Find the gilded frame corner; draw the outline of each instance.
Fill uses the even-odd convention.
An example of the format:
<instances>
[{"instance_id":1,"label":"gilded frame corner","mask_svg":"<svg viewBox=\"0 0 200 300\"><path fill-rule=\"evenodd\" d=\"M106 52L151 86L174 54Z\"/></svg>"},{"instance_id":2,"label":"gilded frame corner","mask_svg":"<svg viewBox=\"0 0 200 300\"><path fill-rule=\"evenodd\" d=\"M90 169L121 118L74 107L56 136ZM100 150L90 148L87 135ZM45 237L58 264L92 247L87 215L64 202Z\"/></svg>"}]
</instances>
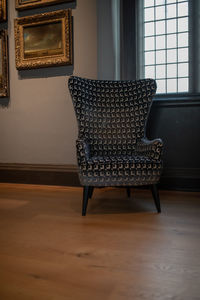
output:
<instances>
[{"instance_id":1,"label":"gilded frame corner","mask_svg":"<svg viewBox=\"0 0 200 300\"><path fill-rule=\"evenodd\" d=\"M8 37L7 30L0 30L0 49L1 47L0 56L0 68L1 72L0 73L0 97L8 97L9 95L9 86L8 61Z\"/></svg>"},{"instance_id":2,"label":"gilded frame corner","mask_svg":"<svg viewBox=\"0 0 200 300\"><path fill-rule=\"evenodd\" d=\"M44 13L36 15L24 17L15 19L14 23L15 31L15 49L16 67L18 70L39 68L46 67L65 65L72 65L73 61L72 46L72 21L71 8L66 10L60 10L52 12ZM55 24L61 21L62 31L61 35L62 45L62 49L61 53L51 54L47 51L45 51L49 54L42 54L36 57L26 57L26 52L24 40L24 31L28 28L41 26L41 31L43 25Z\"/></svg>"},{"instance_id":3,"label":"gilded frame corner","mask_svg":"<svg viewBox=\"0 0 200 300\"><path fill-rule=\"evenodd\" d=\"M38 7L46 6L51 5L67 2L72 2L75 0L26 0L25 2L22 0L16 0L16 4L15 6L17 10L21 10L30 9Z\"/></svg>"},{"instance_id":4,"label":"gilded frame corner","mask_svg":"<svg viewBox=\"0 0 200 300\"><path fill-rule=\"evenodd\" d=\"M7 19L7 5L6 0L0 0L0 22L5 22Z\"/></svg>"}]
</instances>

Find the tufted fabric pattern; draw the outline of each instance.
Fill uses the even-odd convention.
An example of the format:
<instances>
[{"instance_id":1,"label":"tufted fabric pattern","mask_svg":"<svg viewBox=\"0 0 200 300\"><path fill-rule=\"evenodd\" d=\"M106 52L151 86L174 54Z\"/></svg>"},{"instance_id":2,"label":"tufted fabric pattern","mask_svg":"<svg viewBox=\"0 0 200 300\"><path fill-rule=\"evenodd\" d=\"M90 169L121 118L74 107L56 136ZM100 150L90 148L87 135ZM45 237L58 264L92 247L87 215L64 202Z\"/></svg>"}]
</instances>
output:
<instances>
[{"instance_id":1,"label":"tufted fabric pattern","mask_svg":"<svg viewBox=\"0 0 200 300\"><path fill-rule=\"evenodd\" d=\"M156 84L154 80L150 79L134 81L116 81L94 80L71 76L68 83L78 123L79 131L79 136L76 145L80 180L83 185L98 186L134 185L153 184L158 182L162 169L162 164L161 157L163 144L160 138L149 142L145 137L145 126L152 102L152 98L156 91Z\"/></svg>"}]
</instances>

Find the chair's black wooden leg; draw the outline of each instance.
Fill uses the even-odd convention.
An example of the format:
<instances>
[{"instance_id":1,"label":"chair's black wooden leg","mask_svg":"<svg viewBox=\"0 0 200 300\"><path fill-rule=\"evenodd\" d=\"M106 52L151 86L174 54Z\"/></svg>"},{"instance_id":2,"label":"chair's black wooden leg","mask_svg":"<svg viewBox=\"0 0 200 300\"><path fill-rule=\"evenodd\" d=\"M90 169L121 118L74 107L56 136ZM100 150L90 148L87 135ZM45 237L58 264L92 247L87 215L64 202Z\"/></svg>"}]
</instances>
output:
<instances>
[{"instance_id":1,"label":"chair's black wooden leg","mask_svg":"<svg viewBox=\"0 0 200 300\"><path fill-rule=\"evenodd\" d=\"M130 187L128 187L126 188L127 194L127 196L130 197L131 193Z\"/></svg>"},{"instance_id":2,"label":"chair's black wooden leg","mask_svg":"<svg viewBox=\"0 0 200 300\"><path fill-rule=\"evenodd\" d=\"M83 197L82 212L82 216L85 216L86 214L88 201L89 191L89 186L84 186L83 191Z\"/></svg>"},{"instance_id":3,"label":"chair's black wooden leg","mask_svg":"<svg viewBox=\"0 0 200 300\"><path fill-rule=\"evenodd\" d=\"M160 201L158 189L156 184L152 184L154 185L151 185L151 189L155 204L158 214L159 213L161 212Z\"/></svg>"},{"instance_id":4,"label":"chair's black wooden leg","mask_svg":"<svg viewBox=\"0 0 200 300\"><path fill-rule=\"evenodd\" d=\"M90 186L89 189L89 197L87 198L91 199L93 194L94 187L92 186Z\"/></svg>"}]
</instances>

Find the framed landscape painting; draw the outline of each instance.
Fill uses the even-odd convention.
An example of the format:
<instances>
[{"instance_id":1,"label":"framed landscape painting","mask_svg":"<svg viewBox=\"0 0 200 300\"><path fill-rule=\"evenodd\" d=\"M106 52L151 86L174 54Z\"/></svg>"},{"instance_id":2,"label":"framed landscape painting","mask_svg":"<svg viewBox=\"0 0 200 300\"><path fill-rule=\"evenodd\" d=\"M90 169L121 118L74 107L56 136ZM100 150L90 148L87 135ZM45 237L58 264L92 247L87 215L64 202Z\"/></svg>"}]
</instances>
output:
<instances>
[{"instance_id":1,"label":"framed landscape painting","mask_svg":"<svg viewBox=\"0 0 200 300\"><path fill-rule=\"evenodd\" d=\"M72 55L72 22L71 9L66 10L61 10L53 12L19 18L15 19L15 45L16 67L18 69L30 69L44 67L64 65L71 65L73 60Z\"/></svg>"},{"instance_id":2,"label":"framed landscape painting","mask_svg":"<svg viewBox=\"0 0 200 300\"><path fill-rule=\"evenodd\" d=\"M0 30L0 97L8 97L9 95L9 89L8 72L8 42L7 31L5 30Z\"/></svg>"},{"instance_id":3,"label":"framed landscape painting","mask_svg":"<svg viewBox=\"0 0 200 300\"><path fill-rule=\"evenodd\" d=\"M50 5L62 3L67 2L72 2L75 0L16 0L16 9L19 10L29 9L38 7Z\"/></svg>"},{"instance_id":4,"label":"framed landscape painting","mask_svg":"<svg viewBox=\"0 0 200 300\"><path fill-rule=\"evenodd\" d=\"M2 22L6 21L7 17L7 9L6 0L0 0L0 22Z\"/></svg>"}]
</instances>

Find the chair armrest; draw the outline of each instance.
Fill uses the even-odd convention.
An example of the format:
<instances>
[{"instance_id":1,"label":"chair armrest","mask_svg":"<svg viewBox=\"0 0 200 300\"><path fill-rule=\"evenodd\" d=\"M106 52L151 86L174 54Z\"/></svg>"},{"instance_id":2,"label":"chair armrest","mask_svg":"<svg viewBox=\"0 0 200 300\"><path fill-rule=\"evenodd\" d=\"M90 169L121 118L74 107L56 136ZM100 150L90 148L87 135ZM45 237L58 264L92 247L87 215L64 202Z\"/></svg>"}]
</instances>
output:
<instances>
[{"instance_id":1,"label":"chair armrest","mask_svg":"<svg viewBox=\"0 0 200 300\"><path fill-rule=\"evenodd\" d=\"M136 148L136 153L140 155L145 155L151 158L156 160L160 160L162 155L163 145L163 143L161 139L147 140L149 139L144 138L142 140L137 143Z\"/></svg>"},{"instance_id":2,"label":"chair armrest","mask_svg":"<svg viewBox=\"0 0 200 300\"><path fill-rule=\"evenodd\" d=\"M78 139L76 141L77 156L78 164L79 165L83 163L87 163L85 162L89 159L90 155L90 151L89 144L86 140Z\"/></svg>"}]
</instances>

